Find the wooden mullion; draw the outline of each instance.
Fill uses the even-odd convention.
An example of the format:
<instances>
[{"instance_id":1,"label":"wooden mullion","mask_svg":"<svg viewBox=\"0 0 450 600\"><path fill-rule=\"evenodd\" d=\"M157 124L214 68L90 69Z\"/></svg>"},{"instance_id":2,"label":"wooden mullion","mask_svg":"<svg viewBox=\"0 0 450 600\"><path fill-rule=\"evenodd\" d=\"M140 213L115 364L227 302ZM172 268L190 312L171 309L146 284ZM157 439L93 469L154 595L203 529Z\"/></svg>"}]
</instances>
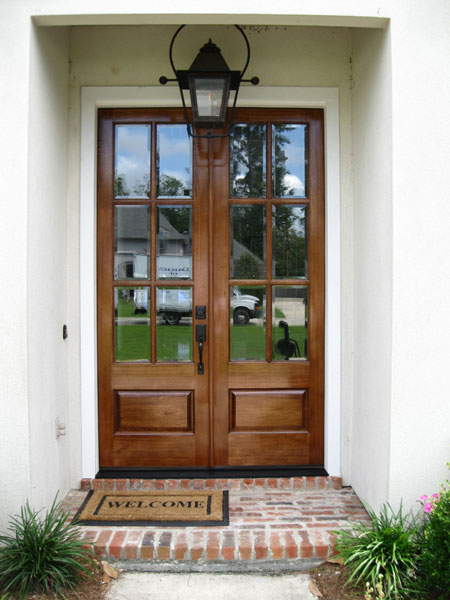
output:
<instances>
[{"instance_id":1,"label":"wooden mullion","mask_svg":"<svg viewBox=\"0 0 450 600\"><path fill-rule=\"evenodd\" d=\"M266 292L266 361L271 363L272 359L272 286L271 282L272 278L273 250L272 223L273 180L272 149L272 126L270 122L266 122L266 127L266 172L266 195L267 199L266 222L267 239L266 250L266 275L267 279Z\"/></svg>"}]
</instances>

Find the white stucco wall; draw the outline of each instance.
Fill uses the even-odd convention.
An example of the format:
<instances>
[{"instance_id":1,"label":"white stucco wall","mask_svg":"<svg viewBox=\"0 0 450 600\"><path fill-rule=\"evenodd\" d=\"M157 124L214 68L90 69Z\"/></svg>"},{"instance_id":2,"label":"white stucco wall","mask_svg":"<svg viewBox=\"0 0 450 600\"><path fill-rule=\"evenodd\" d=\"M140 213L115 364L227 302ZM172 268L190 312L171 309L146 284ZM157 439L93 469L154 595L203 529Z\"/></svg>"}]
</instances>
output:
<instances>
[{"instance_id":1,"label":"white stucco wall","mask_svg":"<svg viewBox=\"0 0 450 600\"><path fill-rule=\"evenodd\" d=\"M29 141L28 150L28 267L27 271L28 327L28 392L30 443L31 498L36 507L43 506L60 490L64 493L70 482L71 444L77 431L68 426L68 401L69 397L68 376L68 348L72 337L78 337L72 328L67 309L67 162L69 38L66 28L53 28L49 30L33 27L31 34ZM55 422L57 418L66 426L66 435L56 438ZM64 342L62 335L63 324L68 324L71 336Z\"/></svg>"},{"instance_id":2,"label":"white stucco wall","mask_svg":"<svg viewBox=\"0 0 450 600\"><path fill-rule=\"evenodd\" d=\"M27 338L27 287L26 283L27 247L27 199L28 87L30 24L26 12L14 10L8 19L0 17L0 35L1 55L9 60L0 60L0 104L2 108L0 118L0 162L2 186L0 229L2 292L0 296L0 451L0 523L4 523L7 515L17 509L19 503L23 503L28 495L30 479L28 427Z\"/></svg>"},{"instance_id":3,"label":"white stucco wall","mask_svg":"<svg viewBox=\"0 0 450 600\"><path fill-rule=\"evenodd\" d=\"M409 503L413 503L420 494L436 491L436 482L449 477L444 462L450 459L450 381L448 374L450 359L450 237L448 232L450 220L450 119L449 115L450 83L450 3L446 1L421 2L414 0L409 11L398 13L405 3L399 3L392 25L392 49L396 60L393 65L393 238L392 389L390 479L390 498L395 501L401 496Z\"/></svg>"},{"instance_id":4,"label":"white stucco wall","mask_svg":"<svg viewBox=\"0 0 450 600\"><path fill-rule=\"evenodd\" d=\"M209 3L207 16L201 0L186 5L174 0L168 9L132 0L125 5L118 0L51 0L11 2L0 2L0 53L9 59L0 63L0 132L4 141L0 153L4 190L0 228L3 293L0 297L0 368L2 409L0 413L0 521L29 496L38 503L50 501L56 489L76 484L80 473L79 346L79 98L82 85L153 85L161 74L169 74L166 50L171 22L258 24L249 34L253 56L250 71L260 76L264 85L338 86L340 91L342 234L342 473L365 500L376 506L384 499L411 505L422 492L432 492L445 475L444 462L449 459L450 385L445 372L450 354L448 331L450 327L448 262L450 251L448 191L449 187L450 125L447 102L450 95L450 6L446 0L344 0L282 0L276 5L249 0L243 14L240 0L228 2L226 15L218 2ZM67 425L67 436L57 441L51 428L58 415ZM220 32L216 41L232 64L235 50ZM33 34L30 17L39 25L56 25ZM347 29L384 26L391 20L386 32ZM62 323L69 324L69 340L61 341ZM124 27L85 27L93 25L128 25Z\"/></svg>"},{"instance_id":5,"label":"white stucco wall","mask_svg":"<svg viewBox=\"0 0 450 600\"><path fill-rule=\"evenodd\" d=\"M365 30L353 31L353 94L352 98L353 128L353 286L353 319L354 349L352 370L354 383L351 410L351 483L358 494L375 508L388 498L391 443L390 413L391 409L392 305L392 105L390 30Z\"/></svg>"}]
</instances>

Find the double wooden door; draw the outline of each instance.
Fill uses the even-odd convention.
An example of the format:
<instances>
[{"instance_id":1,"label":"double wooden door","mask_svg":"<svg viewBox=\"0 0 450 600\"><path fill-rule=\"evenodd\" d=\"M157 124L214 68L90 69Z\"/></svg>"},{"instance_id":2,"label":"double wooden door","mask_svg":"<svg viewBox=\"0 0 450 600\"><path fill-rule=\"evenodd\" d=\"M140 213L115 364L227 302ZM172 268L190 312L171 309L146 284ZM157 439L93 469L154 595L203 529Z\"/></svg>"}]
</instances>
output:
<instances>
[{"instance_id":1,"label":"double wooden door","mask_svg":"<svg viewBox=\"0 0 450 600\"><path fill-rule=\"evenodd\" d=\"M324 274L323 114L320 110L240 109L237 113L231 138L188 139L181 111L157 109L105 109L99 111L98 170L98 331L100 465L104 468L123 468L323 465Z\"/></svg>"}]
</instances>

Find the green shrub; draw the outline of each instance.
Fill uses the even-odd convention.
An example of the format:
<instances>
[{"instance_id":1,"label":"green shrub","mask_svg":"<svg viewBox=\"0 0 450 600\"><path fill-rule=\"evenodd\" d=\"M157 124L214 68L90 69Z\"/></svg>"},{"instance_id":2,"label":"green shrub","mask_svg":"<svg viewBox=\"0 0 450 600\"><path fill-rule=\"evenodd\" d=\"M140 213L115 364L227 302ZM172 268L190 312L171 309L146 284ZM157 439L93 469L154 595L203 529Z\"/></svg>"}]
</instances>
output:
<instances>
[{"instance_id":1,"label":"green shrub","mask_svg":"<svg viewBox=\"0 0 450 600\"><path fill-rule=\"evenodd\" d=\"M424 502L424 509L427 513L419 536L420 552L417 571L417 583L422 592L429 594L433 598L444 600L450 599L450 489L449 484L447 480L447 486L442 488L441 492L437 499L431 504Z\"/></svg>"},{"instance_id":2,"label":"green shrub","mask_svg":"<svg viewBox=\"0 0 450 600\"><path fill-rule=\"evenodd\" d=\"M40 511L33 511L27 502L21 509L20 515L10 518L8 529L12 534L0 536L0 590L7 597L11 592L21 600L29 593L50 593L63 594L64 589L73 589L82 577L91 575L95 563L91 549L84 547L80 537L78 524L66 522L70 513L59 508L56 499L43 518L39 517Z\"/></svg>"},{"instance_id":3,"label":"green shrub","mask_svg":"<svg viewBox=\"0 0 450 600\"><path fill-rule=\"evenodd\" d=\"M379 516L371 509L366 506L371 522L370 524L356 523L352 531L345 531L336 532L336 547L350 573L349 582L356 586L369 584L375 591L382 583L382 590L386 599L390 598L397 599L409 598L413 596L413 574L417 553L416 537L418 529L418 523L411 513L406 516L402 514L402 507L395 513L389 504L382 507Z\"/></svg>"}]
</instances>

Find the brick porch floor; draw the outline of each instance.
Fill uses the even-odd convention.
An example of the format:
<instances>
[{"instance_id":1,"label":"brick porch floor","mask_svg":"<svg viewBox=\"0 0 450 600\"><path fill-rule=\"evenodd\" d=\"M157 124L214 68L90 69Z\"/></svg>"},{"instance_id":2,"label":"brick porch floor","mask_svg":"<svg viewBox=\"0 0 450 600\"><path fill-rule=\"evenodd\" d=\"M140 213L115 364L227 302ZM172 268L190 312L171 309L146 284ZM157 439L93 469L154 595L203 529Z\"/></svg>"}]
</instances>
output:
<instances>
[{"instance_id":1,"label":"brick porch floor","mask_svg":"<svg viewBox=\"0 0 450 600\"><path fill-rule=\"evenodd\" d=\"M83 527L84 539L94 542L96 554L111 561L121 561L125 566L132 563L150 561L153 566L174 561L181 563L220 563L224 566L243 561L251 563L297 559L312 562L332 556L335 552L333 530L348 527L351 521L364 520L367 514L358 498L351 488L342 488L340 477L292 477L294 478L145 480L124 479L96 480L85 479L81 483L81 490L70 491L62 506L75 514L90 489L119 490L134 490L229 489L230 525L221 527L111 527Z\"/></svg>"}]
</instances>

